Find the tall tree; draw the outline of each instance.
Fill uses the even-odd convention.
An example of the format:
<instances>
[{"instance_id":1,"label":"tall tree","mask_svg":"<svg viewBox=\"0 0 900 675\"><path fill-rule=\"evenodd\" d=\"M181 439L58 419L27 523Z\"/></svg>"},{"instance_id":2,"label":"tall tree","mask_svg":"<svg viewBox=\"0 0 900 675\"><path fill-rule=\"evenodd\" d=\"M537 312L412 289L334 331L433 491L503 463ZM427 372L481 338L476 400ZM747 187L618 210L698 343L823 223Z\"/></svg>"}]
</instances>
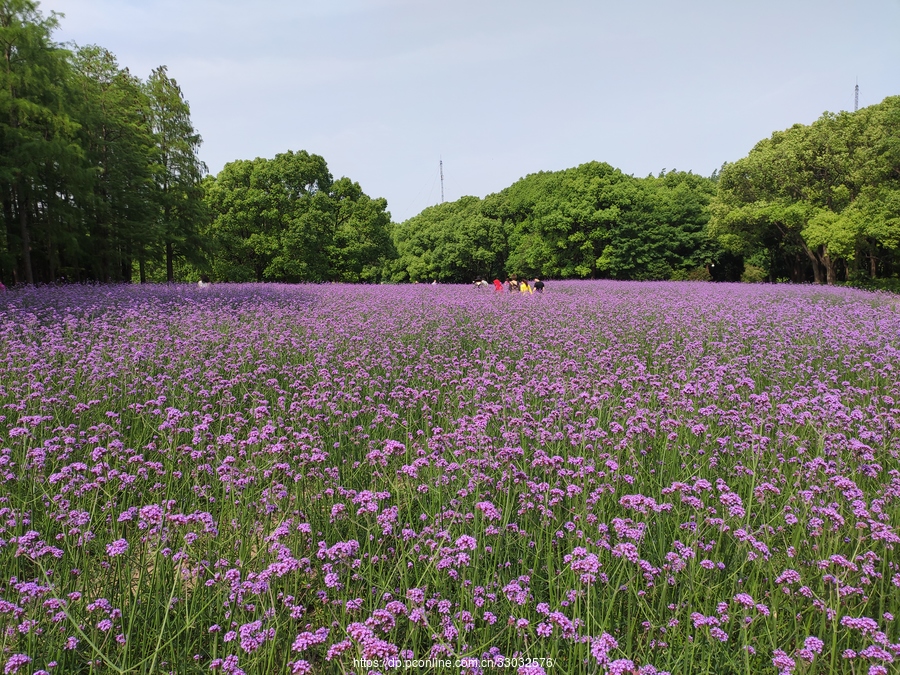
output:
<instances>
[{"instance_id":1,"label":"tall tree","mask_svg":"<svg viewBox=\"0 0 900 675\"><path fill-rule=\"evenodd\" d=\"M212 272L217 279L242 282L263 281L274 252L278 247L278 235L280 214L270 202L265 185L261 185L256 175L257 165L267 161L259 158L255 160L239 160L227 163L216 177L209 176L204 180L205 200L212 216L203 233L213 242L211 261Z\"/></svg>"},{"instance_id":2,"label":"tall tree","mask_svg":"<svg viewBox=\"0 0 900 675\"><path fill-rule=\"evenodd\" d=\"M77 111L81 126L80 139L90 171L89 192L84 198L83 211L91 244L90 277L103 280L131 281L133 259L150 247L155 217L154 184L151 169L154 159L154 138L148 121L149 99L139 79L119 67L113 54L101 47L89 46L78 49L73 60L79 98Z\"/></svg>"},{"instance_id":3,"label":"tall tree","mask_svg":"<svg viewBox=\"0 0 900 675\"><path fill-rule=\"evenodd\" d=\"M335 280L351 282L376 281L388 261L396 255L389 232L390 220L386 199L372 199L363 192L359 184L344 177L334 183L331 190L334 222L332 241L328 248L331 271L330 276Z\"/></svg>"},{"instance_id":4,"label":"tall tree","mask_svg":"<svg viewBox=\"0 0 900 675\"><path fill-rule=\"evenodd\" d=\"M180 88L175 80L169 77L165 66L161 66L153 71L146 84L146 90L149 100L149 122L155 139L155 159L153 170L157 188L159 211L157 234L164 248L167 281L174 281L174 262L176 257L197 260L201 257L203 244L199 234L199 227L205 215L201 182L207 168L197 155L202 140L191 122L189 104L184 99ZM144 278L143 267L147 251L143 250L138 253L143 282Z\"/></svg>"},{"instance_id":5,"label":"tall tree","mask_svg":"<svg viewBox=\"0 0 900 675\"><path fill-rule=\"evenodd\" d=\"M217 279L241 281L376 281L393 251L388 231L390 218L384 199L372 199L363 193L359 185L346 177L334 182L323 157L303 151L288 151L273 158L231 162L214 178L205 182L207 204L213 218L205 231L213 245L211 264Z\"/></svg>"},{"instance_id":6,"label":"tall tree","mask_svg":"<svg viewBox=\"0 0 900 675\"><path fill-rule=\"evenodd\" d=\"M440 279L466 280L488 268L492 273L564 278L602 276L623 279L666 279L677 275L682 277L715 261L721 253L706 235L707 205L715 189L713 180L679 171L639 180L604 163L592 162L571 169L529 175L499 193L487 196L483 201L465 198L450 206L433 207L393 229L399 257L394 270L395 277L431 274ZM469 264L469 257L476 257L481 266Z\"/></svg>"},{"instance_id":7,"label":"tall tree","mask_svg":"<svg viewBox=\"0 0 900 675\"><path fill-rule=\"evenodd\" d=\"M59 174L74 170L79 164L80 148L73 142L77 126L66 110L64 82L68 68L67 53L52 41L52 34L57 25L57 15L43 16L33 0L0 0L0 155L0 182L7 243L18 250L16 277L21 270L21 279L29 284L34 283L33 248L38 239L48 241L46 273L52 278L54 254L52 245L56 235L57 210L60 200L58 188L65 179Z\"/></svg>"},{"instance_id":8,"label":"tall tree","mask_svg":"<svg viewBox=\"0 0 900 675\"><path fill-rule=\"evenodd\" d=\"M507 234L502 231L502 223L482 213L482 200L472 196L465 196L458 200L433 206L394 228L393 235L399 257L391 263L392 277L395 281L421 281L438 280L446 282L470 282L477 276L486 277L501 276L506 258Z\"/></svg>"},{"instance_id":9,"label":"tall tree","mask_svg":"<svg viewBox=\"0 0 900 675\"><path fill-rule=\"evenodd\" d=\"M256 172L259 184L265 186L268 199L279 215L278 243L268 267L267 278L289 281L325 281L331 279L328 249L334 235L333 205L330 194L334 180L323 157L303 151L277 154L271 161L260 164Z\"/></svg>"},{"instance_id":10,"label":"tall tree","mask_svg":"<svg viewBox=\"0 0 900 675\"><path fill-rule=\"evenodd\" d=\"M722 245L744 255L767 259L771 278L786 265L791 279L801 282L809 271L814 282L831 284L859 273L864 267L873 278L877 273L877 259L891 257L900 239L900 146L895 139L900 135L900 97L891 97L879 104L854 113L824 114L810 126L796 125L759 142L746 157L722 168L716 197L711 206L711 229ZM870 265L858 265L866 257Z\"/></svg>"}]
</instances>

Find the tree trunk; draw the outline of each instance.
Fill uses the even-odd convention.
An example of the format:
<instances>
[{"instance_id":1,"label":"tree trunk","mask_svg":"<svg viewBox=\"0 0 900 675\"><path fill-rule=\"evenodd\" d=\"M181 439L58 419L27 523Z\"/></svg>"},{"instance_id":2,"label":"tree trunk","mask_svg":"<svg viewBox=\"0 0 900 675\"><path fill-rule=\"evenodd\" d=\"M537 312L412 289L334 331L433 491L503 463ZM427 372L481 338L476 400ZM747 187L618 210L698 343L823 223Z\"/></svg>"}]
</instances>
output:
<instances>
[{"instance_id":1,"label":"tree trunk","mask_svg":"<svg viewBox=\"0 0 900 675\"><path fill-rule=\"evenodd\" d=\"M108 283L111 279L111 264L109 246L109 239L105 228L99 217L96 220L97 232L101 241L102 250L98 252L99 262L101 270L100 275L100 280Z\"/></svg>"},{"instance_id":2,"label":"tree trunk","mask_svg":"<svg viewBox=\"0 0 900 675\"><path fill-rule=\"evenodd\" d=\"M828 285L834 285L836 282L836 275L835 264L826 250L823 246L823 253L821 254L823 266L825 267L826 273L826 281Z\"/></svg>"},{"instance_id":3,"label":"tree trunk","mask_svg":"<svg viewBox=\"0 0 900 675\"><path fill-rule=\"evenodd\" d=\"M174 250L173 243L170 241L166 243L166 260L167 280L168 284L174 282Z\"/></svg>"},{"instance_id":4,"label":"tree trunk","mask_svg":"<svg viewBox=\"0 0 900 675\"><path fill-rule=\"evenodd\" d=\"M823 284L824 280L820 263L816 253L807 246L805 242L801 241L802 248L809 258L812 265L815 284Z\"/></svg>"},{"instance_id":5,"label":"tree trunk","mask_svg":"<svg viewBox=\"0 0 900 675\"><path fill-rule=\"evenodd\" d=\"M144 256L144 252L142 251L139 257L139 276L141 284L146 284L146 266Z\"/></svg>"},{"instance_id":6,"label":"tree trunk","mask_svg":"<svg viewBox=\"0 0 900 675\"><path fill-rule=\"evenodd\" d=\"M791 281L794 283L803 283L805 280L805 268L802 256L797 252L793 257L791 268Z\"/></svg>"},{"instance_id":7,"label":"tree trunk","mask_svg":"<svg viewBox=\"0 0 900 675\"><path fill-rule=\"evenodd\" d=\"M58 270L54 260L55 252L52 238L51 238L48 232L47 250L48 248L48 259L47 261L49 273L49 277L48 281L52 283L58 280Z\"/></svg>"},{"instance_id":8,"label":"tree trunk","mask_svg":"<svg viewBox=\"0 0 900 675\"><path fill-rule=\"evenodd\" d=\"M29 285L34 285L34 280L32 266L31 255L30 235L28 225L27 206L27 201L21 193L21 191L17 186L17 200L19 212L18 211L22 249L22 253L25 282Z\"/></svg>"},{"instance_id":9,"label":"tree trunk","mask_svg":"<svg viewBox=\"0 0 900 675\"><path fill-rule=\"evenodd\" d=\"M876 262L877 260L874 251L871 251L869 255L869 268L870 278L873 279L877 278L877 269Z\"/></svg>"},{"instance_id":10,"label":"tree trunk","mask_svg":"<svg viewBox=\"0 0 900 675\"><path fill-rule=\"evenodd\" d=\"M0 235L3 239L4 247L11 256L13 261L12 266L9 272L13 274L15 279L16 270L15 259L15 251L13 250L11 238L14 234L13 229L15 221L14 214L10 197L8 193L4 193L2 204L3 212L3 223L4 231Z\"/></svg>"},{"instance_id":11,"label":"tree trunk","mask_svg":"<svg viewBox=\"0 0 900 675\"><path fill-rule=\"evenodd\" d=\"M125 283L132 283L133 269L133 259L130 245L129 244L121 258L121 275Z\"/></svg>"}]
</instances>

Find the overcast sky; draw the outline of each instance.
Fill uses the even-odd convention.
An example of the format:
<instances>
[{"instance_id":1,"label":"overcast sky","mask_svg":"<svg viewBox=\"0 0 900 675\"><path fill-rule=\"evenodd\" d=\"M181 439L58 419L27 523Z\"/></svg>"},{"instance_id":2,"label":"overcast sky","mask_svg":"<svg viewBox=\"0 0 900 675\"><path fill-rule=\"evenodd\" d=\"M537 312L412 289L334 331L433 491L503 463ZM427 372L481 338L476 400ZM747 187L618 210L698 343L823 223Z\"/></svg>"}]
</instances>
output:
<instances>
[{"instance_id":1,"label":"overcast sky","mask_svg":"<svg viewBox=\"0 0 900 675\"><path fill-rule=\"evenodd\" d=\"M40 10L65 13L55 40L100 45L115 53L120 64L145 79L155 66L166 64L190 103L194 125L203 137L201 157L214 175L228 162L304 149L324 157L334 177L349 176L370 196L386 198L394 220L401 221L440 201L439 160L443 160L445 200L497 192L528 173L566 168L597 159L638 176L676 169L709 175L724 162L740 159L758 140L798 122L809 124L825 111L853 110L856 81L861 108L900 92L900 0L609 1L601 0L79 0L43 0Z\"/></svg>"}]
</instances>

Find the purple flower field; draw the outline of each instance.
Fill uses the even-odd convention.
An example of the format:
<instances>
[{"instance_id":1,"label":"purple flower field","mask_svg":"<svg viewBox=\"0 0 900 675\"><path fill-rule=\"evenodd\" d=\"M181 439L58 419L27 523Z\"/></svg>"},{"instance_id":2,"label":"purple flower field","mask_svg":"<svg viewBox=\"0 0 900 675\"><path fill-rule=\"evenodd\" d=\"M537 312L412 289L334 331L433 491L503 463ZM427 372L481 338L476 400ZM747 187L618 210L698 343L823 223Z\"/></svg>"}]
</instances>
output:
<instances>
[{"instance_id":1,"label":"purple flower field","mask_svg":"<svg viewBox=\"0 0 900 675\"><path fill-rule=\"evenodd\" d=\"M62 287L12 291L0 298L0 668L9 673L590 673L848 673L874 675L900 672L900 336L900 305L896 297L838 288L667 283L558 282L542 296L498 294L463 286L278 286Z\"/></svg>"}]
</instances>

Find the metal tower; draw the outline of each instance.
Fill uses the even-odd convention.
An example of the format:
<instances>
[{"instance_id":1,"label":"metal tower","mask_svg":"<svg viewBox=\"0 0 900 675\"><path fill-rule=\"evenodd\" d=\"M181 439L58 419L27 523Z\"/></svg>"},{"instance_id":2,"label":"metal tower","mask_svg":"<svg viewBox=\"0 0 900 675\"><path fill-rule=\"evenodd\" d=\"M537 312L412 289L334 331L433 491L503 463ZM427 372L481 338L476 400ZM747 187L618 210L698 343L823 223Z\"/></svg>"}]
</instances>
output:
<instances>
[{"instance_id":1,"label":"metal tower","mask_svg":"<svg viewBox=\"0 0 900 675\"><path fill-rule=\"evenodd\" d=\"M441 203L444 203L444 181L442 165L442 158L441 158L439 163L440 169L441 191Z\"/></svg>"},{"instance_id":2,"label":"metal tower","mask_svg":"<svg viewBox=\"0 0 900 675\"><path fill-rule=\"evenodd\" d=\"M854 113L858 110L859 98L859 90L858 81L855 87L854 109Z\"/></svg>"}]
</instances>

